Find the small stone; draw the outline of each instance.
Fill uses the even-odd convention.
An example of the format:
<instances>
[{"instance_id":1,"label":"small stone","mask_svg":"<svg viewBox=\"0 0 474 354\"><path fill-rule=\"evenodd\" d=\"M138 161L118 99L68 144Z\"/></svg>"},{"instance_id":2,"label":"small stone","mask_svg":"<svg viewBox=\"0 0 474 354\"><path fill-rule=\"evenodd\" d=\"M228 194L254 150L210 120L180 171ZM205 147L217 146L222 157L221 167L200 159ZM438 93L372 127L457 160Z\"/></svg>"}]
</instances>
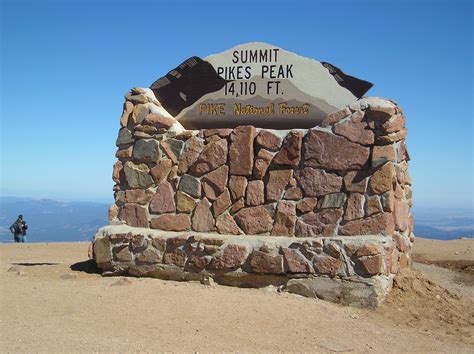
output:
<instances>
[{"instance_id":1,"label":"small stone","mask_svg":"<svg viewBox=\"0 0 474 354\"><path fill-rule=\"evenodd\" d=\"M245 234L258 234L272 231L271 230L273 221L270 213L267 209L262 206L258 206L254 207L245 208L241 209L234 217L237 223L241 228Z\"/></svg>"},{"instance_id":2,"label":"small stone","mask_svg":"<svg viewBox=\"0 0 474 354\"><path fill-rule=\"evenodd\" d=\"M176 135L175 138L176 139L184 141L186 141L192 137L193 135L194 137L193 131L187 130L183 131L183 132Z\"/></svg>"},{"instance_id":3,"label":"small stone","mask_svg":"<svg viewBox=\"0 0 474 354\"><path fill-rule=\"evenodd\" d=\"M280 200L284 190L290 181L293 175L293 170L274 170L269 172L269 178L266 187L266 199L270 201L276 201Z\"/></svg>"},{"instance_id":4,"label":"small stone","mask_svg":"<svg viewBox=\"0 0 474 354\"><path fill-rule=\"evenodd\" d=\"M153 139L141 139L136 142L134 146L132 156L134 160L145 162L153 162L158 161L161 157L161 152L158 141Z\"/></svg>"},{"instance_id":5,"label":"small stone","mask_svg":"<svg viewBox=\"0 0 474 354\"><path fill-rule=\"evenodd\" d=\"M395 172L394 168L393 163L389 162L374 172L371 178L370 177L370 182L369 187L373 194L381 194L385 192L390 191L392 186L392 182L395 177Z\"/></svg>"},{"instance_id":6,"label":"small stone","mask_svg":"<svg viewBox=\"0 0 474 354\"><path fill-rule=\"evenodd\" d=\"M178 189L181 191L186 193L196 198L200 198L201 196L201 186L200 181L196 178L190 175L186 174L182 176L180 180Z\"/></svg>"},{"instance_id":7,"label":"small stone","mask_svg":"<svg viewBox=\"0 0 474 354\"><path fill-rule=\"evenodd\" d=\"M149 207L151 213L159 213L157 214L165 213L169 213L169 212L173 213L176 211L176 207L174 199L174 192L172 187L169 182L161 182L157 187L156 192L151 201Z\"/></svg>"},{"instance_id":8,"label":"small stone","mask_svg":"<svg viewBox=\"0 0 474 354\"><path fill-rule=\"evenodd\" d=\"M339 208L343 207L344 203L345 203L346 197L345 193L334 193L332 194L328 194L321 198L318 202L318 209Z\"/></svg>"},{"instance_id":9,"label":"small stone","mask_svg":"<svg viewBox=\"0 0 474 354\"><path fill-rule=\"evenodd\" d=\"M358 220L348 222L339 228L340 235L346 235L350 236L357 235L373 235L382 234L387 236L389 235L393 235L394 231L394 222L392 214L388 213L381 213L369 218Z\"/></svg>"},{"instance_id":10,"label":"small stone","mask_svg":"<svg viewBox=\"0 0 474 354\"><path fill-rule=\"evenodd\" d=\"M297 210L302 213L307 213L313 211L316 207L318 200L317 198L304 198L304 199L297 203L296 206Z\"/></svg>"},{"instance_id":11,"label":"small stone","mask_svg":"<svg viewBox=\"0 0 474 354\"><path fill-rule=\"evenodd\" d=\"M178 166L178 173L182 174L186 173L191 165L193 165L196 161L204 148L204 141L197 137L193 136L186 141L185 147L180 159Z\"/></svg>"},{"instance_id":12,"label":"small stone","mask_svg":"<svg viewBox=\"0 0 474 354\"><path fill-rule=\"evenodd\" d=\"M366 173L365 173L361 171L349 171L344 177L344 185L346 190L350 192L364 193L367 191L367 187L369 179Z\"/></svg>"},{"instance_id":13,"label":"small stone","mask_svg":"<svg viewBox=\"0 0 474 354\"><path fill-rule=\"evenodd\" d=\"M280 274L284 273L283 268L283 257L280 255L273 256L260 251L253 251L250 260L250 265L254 273L261 274Z\"/></svg>"},{"instance_id":14,"label":"small stone","mask_svg":"<svg viewBox=\"0 0 474 354\"><path fill-rule=\"evenodd\" d=\"M137 188L141 188L145 189L153 185L153 180L149 172L150 170L146 164L135 164L130 161L125 162L124 170L125 176L129 187L134 189Z\"/></svg>"},{"instance_id":15,"label":"small stone","mask_svg":"<svg viewBox=\"0 0 474 354\"><path fill-rule=\"evenodd\" d=\"M108 221L111 222L115 220L118 216L119 209L117 205L114 203L109 207L108 212Z\"/></svg>"},{"instance_id":16,"label":"small stone","mask_svg":"<svg viewBox=\"0 0 474 354\"><path fill-rule=\"evenodd\" d=\"M356 263L360 268L364 274L365 275L373 276L374 275L381 273L382 269L383 261L383 257L380 253L380 255L359 258ZM357 268L356 266L356 270L357 272Z\"/></svg>"},{"instance_id":17,"label":"small stone","mask_svg":"<svg viewBox=\"0 0 474 354\"><path fill-rule=\"evenodd\" d=\"M274 156L273 163L276 165L286 165L290 166L297 167L300 161L301 157L301 148L303 136L302 132L291 131L287 136L279 152Z\"/></svg>"},{"instance_id":18,"label":"small stone","mask_svg":"<svg viewBox=\"0 0 474 354\"><path fill-rule=\"evenodd\" d=\"M395 159L395 153L393 145L384 145L380 146L373 146L371 164L372 168L377 168L377 167L382 165L388 161L394 161Z\"/></svg>"},{"instance_id":19,"label":"small stone","mask_svg":"<svg viewBox=\"0 0 474 354\"><path fill-rule=\"evenodd\" d=\"M265 149L272 151L278 151L281 145L282 139L278 136L267 130L262 129L258 135L255 141L258 145Z\"/></svg>"},{"instance_id":20,"label":"small stone","mask_svg":"<svg viewBox=\"0 0 474 354\"><path fill-rule=\"evenodd\" d=\"M254 167L253 170L253 174L256 178L261 179L264 177L271 162L273 157L273 154L268 151L264 149L260 149L255 159Z\"/></svg>"},{"instance_id":21,"label":"small stone","mask_svg":"<svg viewBox=\"0 0 474 354\"><path fill-rule=\"evenodd\" d=\"M183 249L179 248L173 248L175 249L167 250L163 255L163 263L166 264L171 264L175 265L180 268L184 267L186 259L186 253Z\"/></svg>"},{"instance_id":22,"label":"small stone","mask_svg":"<svg viewBox=\"0 0 474 354\"><path fill-rule=\"evenodd\" d=\"M133 189L135 190L131 190L119 191L116 196L116 200L119 201L123 203L135 203L143 205L147 204L151 199L154 193L148 190L146 191L143 189Z\"/></svg>"},{"instance_id":23,"label":"small stone","mask_svg":"<svg viewBox=\"0 0 474 354\"><path fill-rule=\"evenodd\" d=\"M132 158L133 146L131 146L125 149L120 149L116 151L115 156L116 158L123 159Z\"/></svg>"},{"instance_id":24,"label":"small stone","mask_svg":"<svg viewBox=\"0 0 474 354\"><path fill-rule=\"evenodd\" d=\"M333 129L334 133L338 135L343 136L352 142L363 145L372 145L375 139L373 131L368 126L367 122L363 121L355 121L351 119L334 125Z\"/></svg>"},{"instance_id":25,"label":"small stone","mask_svg":"<svg viewBox=\"0 0 474 354\"><path fill-rule=\"evenodd\" d=\"M180 212L187 213L191 213L194 209L196 202L192 197L185 193L181 191L177 191L176 195L177 203L177 210Z\"/></svg>"},{"instance_id":26,"label":"small stone","mask_svg":"<svg viewBox=\"0 0 474 354\"><path fill-rule=\"evenodd\" d=\"M229 187L232 199L237 200L245 196L245 194L247 186L247 179L243 176L231 176L229 180Z\"/></svg>"},{"instance_id":27,"label":"small stone","mask_svg":"<svg viewBox=\"0 0 474 354\"><path fill-rule=\"evenodd\" d=\"M216 227L219 233L222 234L238 235L242 233L241 229L240 229L235 221L232 216L227 213L226 213L219 215L216 220Z\"/></svg>"},{"instance_id":28,"label":"small stone","mask_svg":"<svg viewBox=\"0 0 474 354\"><path fill-rule=\"evenodd\" d=\"M315 272L310 262L305 258L301 252L295 249L287 248L281 248L281 253L283 254L285 263L289 273L309 273L311 274Z\"/></svg>"},{"instance_id":29,"label":"small stone","mask_svg":"<svg viewBox=\"0 0 474 354\"><path fill-rule=\"evenodd\" d=\"M226 139L222 139L216 142L206 145L194 164L190 167L190 171L197 176L201 176L225 164L227 160L228 146Z\"/></svg>"},{"instance_id":30,"label":"small stone","mask_svg":"<svg viewBox=\"0 0 474 354\"><path fill-rule=\"evenodd\" d=\"M217 217L230 207L232 203L231 204L230 194L227 188L219 195L219 196L215 201L213 204L213 211L214 217Z\"/></svg>"},{"instance_id":31,"label":"small stone","mask_svg":"<svg viewBox=\"0 0 474 354\"><path fill-rule=\"evenodd\" d=\"M382 98L376 97L366 97L368 98L364 98L364 102L368 105L370 111L373 112L381 112L386 114L390 116L394 115L396 112L396 105L390 101Z\"/></svg>"},{"instance_id":32,"label":"small stone","mask_svg":"<svg viewBox=\"0 0 474 354\"><path fill-rule=\"evenodd\" d=\"M234 202L234 203L230 209L230 213L233 214L234 214L240 210L245 206L244 199L245 198L241 198Z\"/></svg>"},{"instance_id":33,"label":"small stone","mask_svg":"<svg viewBox=\"0 0 474 354\"><path fill-rule=\"evenodd\" d=\"M309 167L319 167L336 170L359 169L363 167L368 160L370 152L370 148L353 143L342 137L337 136L327 132L313 129L308 132L304 145L305 157L305 165Z\"/></svg>"},{"instance_id":34,"label":"small stone","mask_svg":"<svg viewBox=\"0 0 474 354\"><path fill-rule=\"evenodd\" d=\"M201 252L190 255L188 258L185 265L185 271L197 273L201 271L209 264L210 260L211 260L209 256L206 255L202 252ZM207 279L211 279L213 278L209 278L206 275ZM210 284L209 280L207 284Z\"/></svg>"},{"instance_id":35,"label":"small stone","mask_svg":"<svg viewBox=\"0 0 474 354\"><path fill-rule=\"evenodd\" d=\"M227 184L229 167L226 165L224 165L210 172L203 177L201 181L202 183L202 188L204 196L211 200L216 200L219 195L223 192Z\"/></svg>"},{"instance_id":36,"label":"small stone","mask_svg":"<svg viewBox=\"0 0 474 354\"><path fill-rule=\"evenodd\" d=\"M394 205L394 211L393 216L394 214L395 228L397 230L404 231L408 228L409 218L409 206L408 204L398 200L395 200Z\"/></svg>"},{"instance_id":37,"label":"small stone","mask_svg":"<svg viewBox=\"0 0 474 354\"><path fill-rule=\"evenodd\" d=\"M401 114L396 114L398 115L393 115L390 119L383 123L381 127L384 132L387 133L394 133L399 131L404 128L405 122L405 117Z\"/></svg>"},{"instance_id":38,"label":"small stone","mask_svg":"<svg viewBox=\"0 0 474 354\"><path fill-rule=\"evenodd\" d=\"M296 220L297 220L295 203L288 201L280 201L277 206L275 218L275 222L271 231L271 235L284 236L292 236L294 235Z\"/></svg>"},{"instance_id":39,"label":"small stone","mask_svg":"<svg viewBox=\"0 0 474 354\"><path fill-rule=\"evenodd\" d=\"M120 129L118 137L116 141L116 146L125 145L133 143L134 141L132 134L130 130L126 128L121 128L123 129Z\"/></svg>"},{"instance_id":40,"label":"small stone","mask_svg":"<svg viewBox=\"0 0 474 354\"><path fill-rule=\"evenodd\" d=\"M128 125L128 121L130 116L132 112L134 107L133 103L129 102L130 101L125 101L123 107L123 111L122 115L120 119L120 123L122 127L126 127Z\"/></svg>"},{"instance_id":41,"label":"small stone","mask_svg":"<svg viewBox=\"0 0 474 354\"><path fill-rule=\"evenodd\" d=\"M123 165L121 161L116 161L113 167L112 179L115 183L120 184L121 180L121 174L123 170Z\"/></svg>"},{"instance_id":42,"label":"small stone","mask_svg":"<svg viewBox=\"0 0 474 354\"><path fill-rule=\"evenodd\" d=\"M143 124L154 126L160 128L164 128L169 129L175 122L176 124L176 119L175 119L171 117L165 117L159 114L153 113L146 115L143 120L142 123Z\"/></svg>"},{"instance_id":43,"label":"small stone","mask_svg":"<svg viewBox=\"0 0 474 354\"><path fill-rule=\"evenodd\" d=\"M392 212L394 209L394 205L395 199L394 192L390 191L383 193L381 197L382 207L383 205L383 210L387 212Z\"/></svg>"},{"instance_id":44,"label":"small stone","mask_svg":"<svg viewBox=\"0 0 474 354\"><path fill-rule=\"evenodd\" d=\"M205 138L215 135L216 135L222 138L229 137L232 132L233 129L203 129L202 131L201 129L202 135Z\"/></svg>"},{"instance_id":45,"label":"small stone","mask_svg":"<svg viewBox=\"0 0 474 354\"><path fill-rule=\"evenodd\" d=\"M299 200L303 198L303 193L300 187L292 187L287 190L286 191L283 198L287 200Z\"/></svg>"},{"instance_id":46,"label":"small stone","mask_svg":"<svg viewBox=\"0 0 474 354\"><path fill-rule=\"evenodd\" d=\"M339 259L341 256L341 250L339 245L334 241L328 241L330 242L326 242L324 246L324 252L333 257L337 259Z\"/></svg>"},{"instance_id":47,"label":"small stone","mask_svg":"<svg viewBox=\"0 0 474 354\"><path fill-rule=\"evenodd\" d=\"M321 124L321 127L328 127L340 121L351 114L351 110L347 107L344 107L343 109L330 113Z\"/></svg>"},{"instance_id":48,"label":"small stone","mask_svg":"<svg viewBox=\"0 0 474 354\"><path fill-rule=\"evenodd\" d=\"M206 197L199 202L194 211L192 218L192 230L202 232L214 230L215 220L210 209L211 205Z\"/></svg>"},{"instance_id":49,"label":"small stone","mask_svg":"<svg viewBox=\"0 0 474 354\"><path fill-rule=\"evenodd\" d=\"M171 160L167 160L161 159L154 167L150 169L150 173L152 176L156 184L158 184L166 180L170 172L173 165L173 163Z\"/></svg>"},{"instance_id":50,"label":"small stone","mask_svg":"<svg viewBox=\"0 0 474 354\"><path fill-rule=\"evenodd\" d=\"M335 193L340 192L342 185L342 177L338 176L334 174L325 172L324 170L311 168L312 167L307 167L303 169L296 172L295 175L296 179L301 186L303 190L305 196L310 197L316 197L331 193Z\"/></svg>"},{"instance_id":51,"label":"small stone","mask_svg":"<svg viewBox=\"0 0 474 354\"><path fill-rule=\"evenodd\" d=\"M124 246L126 247L116 248L115 247L113 251L115 260L119 261L120 262L131 262L133 259L133 257L128 248L128 246Z\"/></svg>"},{"instance_id":52,"label":"small stone","mask_svg":"<svg viewBox=\"0 0 474 354\"><path fill-rule=\"evenodd\" d=\"M376 144L382 145L391 144L398 141L405 139L407 135L407 129L403 127L400 131L392 133L382 136L378 136L376 139Z\"/></svg>"},{"instance_id":53,"label":"small stone","mask_svg":"<svg viewBox=\"0 0 474 354\"><path fill-rule=\"evenodd\" d=\"M247 187L246 194L245 204L248 206L255 206L259 205L264 204L265 199L264 196L264 185L263 181L259 180L255 180L249 182Z\"/></svg>"},{"instance_id":54,"label":"small stone","mask_svg":"<svg viewBox=\"0 0 474 354\"><path fill-rule=\"evenodd\" d=\"M133 227L137 227L148 228L148 216L147 209L140 205L131 203L127 203L120 208L119 215L119 219L123 221L128 225Z\"/></svg>"},{"instance_id":55,"label":"small stone","mask_svg":"<svg viewBox=\"0 0 474 354\"><path fill-rule=\"evenodd\" d=\"M160 229L170 231L183 231L191 229L191 220L188 214L164 214L150 220L150 224L152 229Z\"/></svg>"},{"instance_id":56,"label":"small stone","mask_svg":"<svg viewBox=\"0 0 474 354\"><path fill-rule=\"evenodd\" d=\"M229 151L230 171L232 175L250 176L252 174L254 154L254 145L253 143L256 131L255 127L251 126L241 126L236 128L235 128L230 136L231 142Z\"/></svg>"},{"instance_id":57,"label":"small stone","mask_svg":"<svg viewBox=\"0 0 474 354\"><path fill-rule=\"evenodd\" d=\"M397 162L402 162L411 160L410 159L410 158L406 145L405 141L401 141L398 146L396 150Z\"/></svg>"},{"instance_id":58,"label":"small stone","mask_svg":"<svg viewBox=\"0 0 474 354\"><path fill-rule=\"evenodd\" d=\"M357 193L351 193L348 197L344 215L344 220L354 220L363 218L365 214L364 209L365 198L363 194Z\"/></svg>"},{"instance_id":59,"label":"small stone","mask_svg":"<svg viewBox=\"0 0 474 354\"><path fill-rule=\"evenodd\" d=\"M139 104L134 106L133 111L131 117L134 124L140 124L150 112L149 107L145 104Z\"/></svg>"},{"instance_id":60,"label":"small stone","mask_svg":"<svg viewBox=\"0 0 474 354\"><path fill-rule=\"evenodd\" d=\"M327 275L331 277L334 277L338 275L342 275L344 271L344 263L339 259L334 258L329 256L324 256L316 255L313 261L313 266L316 274L321 275Z\"/></svg>"},{"instance_id":61,"label":"small stone","mask_svg":"<svg viewBox=\"0 0 474 354\"><path fill-rule=\"evenodd\" d=\"M249 249L247 245L233 244L229 244L223 249L221 253L216 254L210 263L209 268L213 270L230 270L239 268L246 260L249 254Z\"/></svg>"},{"instance_id":62,"label":"small stone","mask_svg":"<svg viewBox=\"0 0 474 354\"><path fill-rule=\"evenodd\" d=\"M378 213L383 212L382 204L381 204L379 196L368 196L366 199L366 207L365 205L366 216L371 216Z\"/></svg>"},{"instance_id":63,"label":"small stone","mask_svg":"<svg viewBox=\"0 0 474 354\"><path fill-rule=\"evenodd\" d=\"M142 263L147 263L151 264L156 263L160 263L162 259L160 252L156 249L152 247L150 247L143 251L137 258L137 260Z\"/></svg>"},{"instance_id":64,"label":"small stone","mask_svg":"<svg viewBox=\"0 0 474 354\"><path fill-rule=\"evenodd\" d=\"M184 142L176 139L169 139L161 141L161 146L163 150L166 154L173 162L174 163L178 163L184 144Z\"/></svg>"},{"instance_id":65,"label":"small stone","mask_svg":"<svg viewBox=\"0 0 474 354\"><path fill-rule=\"evenodd\" d=\"M326 236L330 236L334 235L336 230L338 221L342 215L342 211L339 209L326 209L316 213L312 212L305 214L298 218L296 225L295 231L295 235L301 237Z\"/></svg>"}]
</instances>

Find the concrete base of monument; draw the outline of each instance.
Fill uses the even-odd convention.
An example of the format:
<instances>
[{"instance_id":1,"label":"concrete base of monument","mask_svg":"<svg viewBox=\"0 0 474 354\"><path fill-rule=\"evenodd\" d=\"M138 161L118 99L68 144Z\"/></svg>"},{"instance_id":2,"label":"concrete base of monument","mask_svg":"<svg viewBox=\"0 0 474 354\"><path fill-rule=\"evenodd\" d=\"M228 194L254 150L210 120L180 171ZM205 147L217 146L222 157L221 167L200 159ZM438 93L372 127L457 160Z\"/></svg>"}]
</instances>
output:
<instances>
[{"instance_id":1,"label":"concrete base of monument","mask_svg":"<svg viewBox=\"0 0 474 354\"><path fill-rule=\"evenodd\" d=\"M93 257L104 275L126 274L139 277L154 277L167 280L208 282L211 277L217 284L241 287L263 287L272 285L286 291L308 297L312 297L357 307L376 307L381 304L391 288L393 279L400 266L407 266L408 262L400 262L401 258L407 260L409 255L401 254L390 236L359 236L309 237L305 238L256 235L239 236L197 232L171 232L131 227L124 225L110 225L99 229L93 243Z\"/></svg>"}]
</instances>

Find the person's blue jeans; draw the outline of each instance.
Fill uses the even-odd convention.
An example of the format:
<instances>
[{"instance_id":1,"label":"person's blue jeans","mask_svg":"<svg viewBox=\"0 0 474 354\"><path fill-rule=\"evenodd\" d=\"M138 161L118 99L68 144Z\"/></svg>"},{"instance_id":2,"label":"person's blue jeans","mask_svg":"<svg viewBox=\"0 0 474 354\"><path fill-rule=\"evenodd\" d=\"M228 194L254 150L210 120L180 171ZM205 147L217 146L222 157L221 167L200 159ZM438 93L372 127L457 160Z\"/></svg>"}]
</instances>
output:
<instances>
[{"instance_id":1,"label":"person's blue jeans","mask_svg":"<svg viewBox=\"0 0 474 354\"><path fill-rule=\"evenodd\" d=\"M14 239L15 243L24 243L26 240L26 235L18 234L14 234Z\"/></svg>"}]
</instances>

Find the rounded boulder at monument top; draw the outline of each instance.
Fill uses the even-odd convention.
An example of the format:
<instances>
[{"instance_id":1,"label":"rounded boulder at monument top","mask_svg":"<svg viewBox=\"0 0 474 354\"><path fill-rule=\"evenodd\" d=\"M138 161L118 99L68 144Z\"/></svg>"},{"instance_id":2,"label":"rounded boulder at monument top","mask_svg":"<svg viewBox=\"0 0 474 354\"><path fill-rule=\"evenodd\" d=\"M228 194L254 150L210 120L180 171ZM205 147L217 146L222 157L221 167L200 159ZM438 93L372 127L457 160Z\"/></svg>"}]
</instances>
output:
<instances>
[{"instance_id":1,"label":"rounded boulder at monument top","mask_svg":"<svg viewBox=\"0 0 474 354\"><path fill-rule=\"evenodd\" d=\"M255 286L278 285L291 292L356 306L378 306L383 300L400 268L410 266L410 250L414 238L413 231L411 180L408 171L409 157L405 142L406 132L404 112L395 102L381 98L361 97L373 84L347 75L333 65L305 58L264 43L249 43L203 59L192 57L147 88L134 88L126 95L117 142L118 149L113 172L115 202L109 210L109 225L99 230L93 242L94 258L103 271L178 280L196 280L212 277L217 283L238 286Z\"/></svg>"}]
</instances>

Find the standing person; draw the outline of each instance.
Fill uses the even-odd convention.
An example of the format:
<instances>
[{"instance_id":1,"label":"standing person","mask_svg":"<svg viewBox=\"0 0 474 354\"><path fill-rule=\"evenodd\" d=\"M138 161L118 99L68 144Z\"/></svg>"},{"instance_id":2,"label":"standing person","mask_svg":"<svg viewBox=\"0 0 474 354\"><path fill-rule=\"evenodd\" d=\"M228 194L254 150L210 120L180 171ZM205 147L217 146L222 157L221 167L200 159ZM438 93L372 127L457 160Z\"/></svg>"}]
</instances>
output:
<instances>
[{"instance_id":1,"label":"standing person","mask_svg":"<svg viewBox=\"0 0 474 354\"><path fill-rule=\"evenodd\" d=\"M10 230L14 235L14 241L17 243L22 243L26 241L26 231L28 228L28 226L24 220L22 215L19 215L15 222L10 226Z\"/></svg>"}]
</instances>

